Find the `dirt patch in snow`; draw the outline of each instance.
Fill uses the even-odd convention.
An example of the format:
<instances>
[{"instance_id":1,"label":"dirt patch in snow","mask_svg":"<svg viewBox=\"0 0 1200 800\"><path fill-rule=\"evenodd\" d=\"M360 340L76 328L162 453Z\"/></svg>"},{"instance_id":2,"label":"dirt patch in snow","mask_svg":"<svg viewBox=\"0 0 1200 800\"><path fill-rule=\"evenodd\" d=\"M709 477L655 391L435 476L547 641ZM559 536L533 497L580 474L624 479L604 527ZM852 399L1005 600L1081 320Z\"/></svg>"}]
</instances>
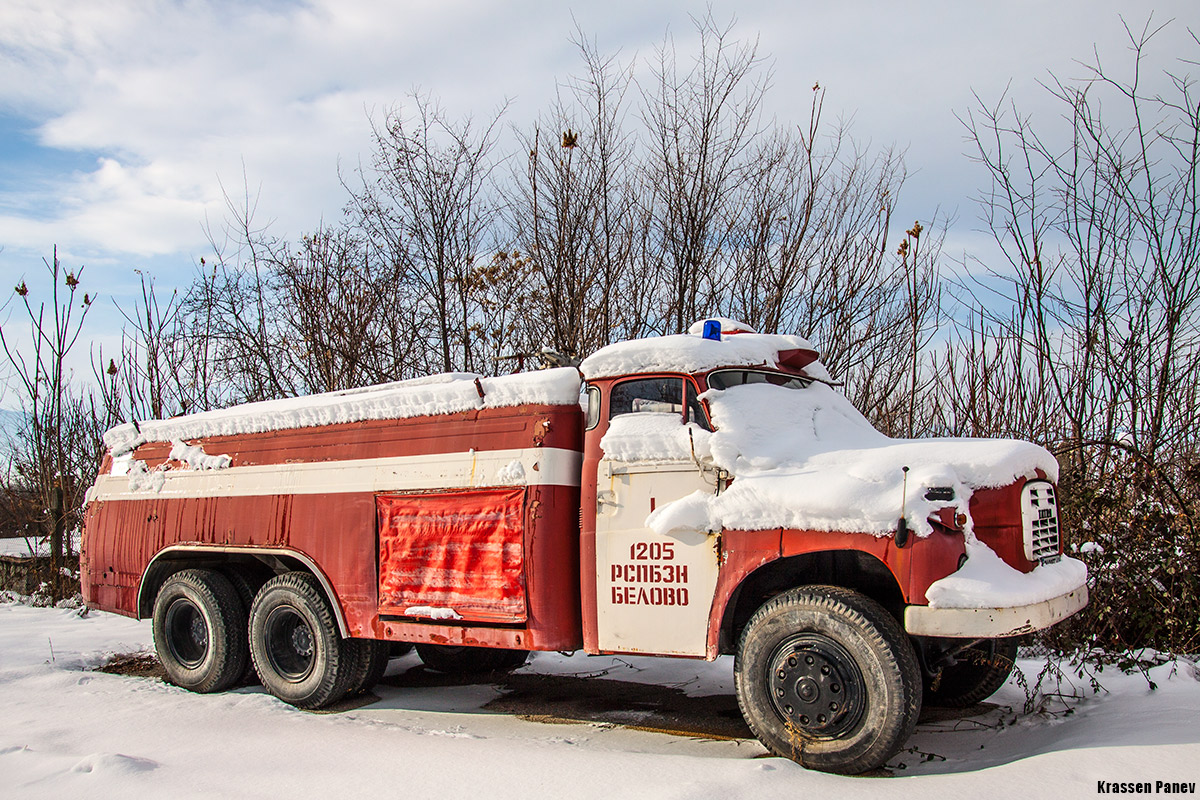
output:
<instances>
[{"instance_id":1,"label":"dirt patch in snow","mask_svg":"<svg viewBox=\"0 0 1200 800\"><path fill-rule=\"evenodd\" d=\"M540 722L561 723L607 723L630 728L701 738L724 739L746 739L754 738L741 716L735 697L728 695L689 697L681 689L638 683L557 675L513 674L504 677L496 686L506 694L484 705L485 709L514 715Z\"/></svg>"},{"instance_id":2,"label":"dirt patch in snow","mask_svg":"<svg viewBox=\"0 0 1200 800\"><path fill-rule=\"evenodd\" d=\"M514 715L527 720L551 724L605 724L682 736L723 740L753 738L732 695L690 697L681 689L642 683L565 675L525 673L489 673L470 675L454 675L438 673L419 665L381 679L380 684L398 689L451 687L475 685L491 685L504 694L482 706L487 711Z\"/></svg>"},{"instance_id":3,"label":"dirt patch in snow","mask_svg":"<svg viewBox=\"0 0 1200 800\"><path fill-rule=\"evenodd\" d=\"M141 652L142 653L132 653L116 654L96 670L103 673L136 677L155 678L165 680L166 674L160 662L154 654Z\"/></svg>"}]
</instances>

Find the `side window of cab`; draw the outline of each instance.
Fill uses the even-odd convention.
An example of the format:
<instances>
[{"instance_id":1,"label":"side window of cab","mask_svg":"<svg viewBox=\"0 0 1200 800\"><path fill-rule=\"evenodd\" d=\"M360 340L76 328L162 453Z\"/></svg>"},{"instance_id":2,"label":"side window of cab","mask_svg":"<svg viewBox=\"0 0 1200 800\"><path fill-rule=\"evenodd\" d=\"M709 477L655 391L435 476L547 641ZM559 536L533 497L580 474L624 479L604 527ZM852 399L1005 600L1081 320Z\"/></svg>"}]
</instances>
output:
<instances>
[{"instance_id":1,"label":"side window of cab","mask_svg":"<svg viewBox=\"0 0 1200 800\"><path fill-rule=\"evenodd\" d=\"M655 413L674 413L682 416L684 406L682 377L655 377L625 381L615 386L610 394L610 419L623 414L648 412Z\"/></svg>"},{"instance_id":2,"label":"side window of cab","mask_svg":"<svg viewBox=\"0 0 1200 800\"><path fill-rule=\"evenodd\" d=\"M666 413L678 415L681 422L693 422L707 430L711 429L692 382L682 377L653 377L622 382L612 389L609 406L611 419L619 415L635 413Z\"/></svg>"}]
</instances>

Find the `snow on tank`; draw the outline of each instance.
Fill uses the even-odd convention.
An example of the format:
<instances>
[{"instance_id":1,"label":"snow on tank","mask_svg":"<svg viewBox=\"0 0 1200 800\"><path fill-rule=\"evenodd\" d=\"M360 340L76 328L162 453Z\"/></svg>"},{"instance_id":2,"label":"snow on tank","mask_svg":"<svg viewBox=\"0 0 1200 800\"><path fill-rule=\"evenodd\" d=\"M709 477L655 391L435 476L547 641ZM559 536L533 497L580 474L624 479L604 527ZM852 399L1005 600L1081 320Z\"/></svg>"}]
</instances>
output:
<instances>
[{"instance_id":1,"label":"snow on tank","mask_svg":"<svg viewBox=\"0 0 1200 800\"><path fill-rule=\"evenodd\" d=\"M379 419L396 419L439 415L472 410L533 404L546 405L578 405L580 382L578 370L572 368L560 368L485 379L473 373L450 373L353 389L279 400L257 402L167 419L127 423L110 429L103 438L115 458L147 442L181 440L282 430Z\"/></svg>"}]
</instances>

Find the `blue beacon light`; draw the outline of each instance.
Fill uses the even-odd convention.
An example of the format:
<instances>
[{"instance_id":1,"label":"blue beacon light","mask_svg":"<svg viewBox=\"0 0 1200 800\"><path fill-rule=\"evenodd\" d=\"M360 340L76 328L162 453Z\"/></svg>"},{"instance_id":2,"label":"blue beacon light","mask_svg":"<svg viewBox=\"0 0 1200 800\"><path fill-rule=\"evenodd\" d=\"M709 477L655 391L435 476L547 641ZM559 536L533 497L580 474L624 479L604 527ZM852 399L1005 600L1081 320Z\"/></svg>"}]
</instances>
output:
<instances>
[{"instance_id":1,"label":"blue beacon light","mask_svg":"<svg viewBox=\"0 0 1200 800\"><path fill-rule=\"evenodd\" d=\"M708 340L721 341L721 325L719 321L715 320L706 320L703 327L703 338Z\"/></svg>"}]
</instances>

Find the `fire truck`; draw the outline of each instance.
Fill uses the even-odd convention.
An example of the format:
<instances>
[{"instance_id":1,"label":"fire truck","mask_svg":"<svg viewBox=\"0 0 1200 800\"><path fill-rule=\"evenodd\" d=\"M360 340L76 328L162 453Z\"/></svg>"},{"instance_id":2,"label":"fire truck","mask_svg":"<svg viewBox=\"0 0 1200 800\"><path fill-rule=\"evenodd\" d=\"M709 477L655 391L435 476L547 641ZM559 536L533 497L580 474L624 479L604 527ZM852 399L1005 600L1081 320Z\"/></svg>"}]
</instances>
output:
<instances>
[{"instance_id":1,"label":"fire truck","mask_svg":"<svg viewBox=\"0 0 1200 800\"><path fill-rule=\"evenodd\" d=\"M398 646L413 644L427 668L447 672L510 671L538 650L712 659L732 653L738 701L749 727L769 751L818 770L855 774L883 766L911 734L924 703L966 706L994 693L1010 674L1018 637L1061 621L1087 604L1086 569L1061 553L1053 457L1029 443L986 440L893 440L875 432L841 394L809 344L800 337L758 334L727 319L700 323L691 333L610 344L575 366L496 377L450 374L117 426L106 434L107 453L88 497L82 554L83 592L89 607L152 620L155 647L170 682L195 692L220 692L255 677L281 701L311 710L373 687Z\"/></svg>"}]
</instances>

